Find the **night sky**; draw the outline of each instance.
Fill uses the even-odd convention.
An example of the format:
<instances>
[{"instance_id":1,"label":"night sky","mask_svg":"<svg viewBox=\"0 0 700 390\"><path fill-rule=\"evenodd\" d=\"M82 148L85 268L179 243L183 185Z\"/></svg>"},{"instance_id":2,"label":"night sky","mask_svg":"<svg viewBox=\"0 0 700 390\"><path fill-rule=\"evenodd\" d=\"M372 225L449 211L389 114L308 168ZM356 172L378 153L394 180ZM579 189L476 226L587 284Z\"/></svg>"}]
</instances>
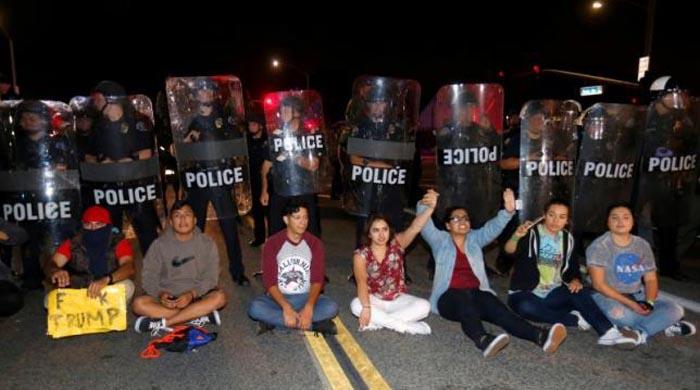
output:
<instances>
[{"instance_id":1,"label":"night sky","mask_svg":"<svg viewBox=\"0 0 700 390\"><path fill-rule=\"evenodd\" d=\"M435 1L412 7L412 13L379 11L375 3L334 2L334 7L346 7L343 12L316 11L327 16L312 16L302 8L309 3L300 1L279 5L270 2L264 10L243 11L238 1L229 6L198 1L177 9L168 4L143 6L147 1L114 1L110 3L79 6L59 2L21 1L0 1L1 20L14 39L18 78L24 97L63 100L87 92L101 79L113 79L123 84L130 93L146 93L153 98L167 76L187 76L230 73L239 76L250 99L260 99L264 92L304 86L304 76L290 68L273 71L268 63L273 55L309 72L312 87L322 93L329 122L341 118L351 90L352 79L362 74L412 78L421 82L423 104L429 101L441 85L457 82L504 82L509 105L516 106L531 96L508 86L531 75L532 67L563 69L635 81L638 57L643 53L647 1L608 0L602 13L593 16L586 1L568 1L492 2L480 9L471 4L461 13ZM670 73L680 77L692 89L700 93L700 39L691 2L658 1L652 52L652 71L659 74ZM0 40L0 71L9 75L10 67L6 39ZM506 78L498 79L498 72L504 70Z\"/></svg>"}]
</instances>

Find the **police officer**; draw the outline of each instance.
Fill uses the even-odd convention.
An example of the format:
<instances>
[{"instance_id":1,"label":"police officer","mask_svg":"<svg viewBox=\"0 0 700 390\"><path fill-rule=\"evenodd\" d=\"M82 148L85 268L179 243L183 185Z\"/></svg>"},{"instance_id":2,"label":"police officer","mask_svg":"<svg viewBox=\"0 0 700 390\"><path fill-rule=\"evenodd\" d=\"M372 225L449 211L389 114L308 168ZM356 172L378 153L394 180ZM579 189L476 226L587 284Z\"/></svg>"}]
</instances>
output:
<instances>
[{"instance_id":1,"label":"police officer","mask_svg":"<svg viewBox=\"0 0 700 390\"><path fill-rule=\"evenodd\" d=\"M186 190L188 199L196 216L198 227L204 232L206 222L207 208L210 201L216 211L218 222L225 240L229 262L229 271L234 282L241 286L249 285L250 281L245 275L236 220L237 208L232 195L232 188L228 186L217 186L202 188L192 186ZM197 104L196 114L192 119L183 140L184 143L223 141L242 137L243 133L236 118L230 110L224 109L217 103L218 85L210 79L202 77L195 80L195 93L194 97ZM220 161L197 161L196 170L200 172L210 170L219 170Z\"/></svg>"},{"instance_id":2,"label":"police officer","mask_svg":"<svg viewBox=\"0 0 700 390\"><path fill-rule=\"evenodd\" d=\"M177 162L171 151L173 143L172 133L167 105L167 99L164 91L159 91L157 97L154 111L155 121L155 133L159 148L159 154L158 152L162 188L162 192L165 196L168 184L168 176L167 171L172 171L174 179L170 184L172 184L175 197L175 201L180 199L180 183L178 179L178 173Z\"/></svg>"},{"instance_id":3,"label":"police officer","mask_svg":"<svg viewBox=\"0 0 700 390\"><path fill-rule=\"evenodd\" d=\"M262 115L254 112L248 115L247 122L247 137L249 156L249 164L251 175L252 209L251 211L254 222L254 238L249 243L253 248L262 245L266 238L265 220L267 213L267 207L260 202L260 198L262 193L262 181L261 172L264 161L268 159L267 140L267 134L264 128L264 119Z\"/></svg>"},{"instance_id":4,"label":"police officer","mask_svg":"<svg viewBox=\"0 0 700 390\"><path fill-rule=\"evenodd\" d=\"M106 164L130 162L138 160L147 160L153 157L154 149L154 141L151 122L139 114L128 100L126 92L122 86L113 81L101 81L93 90L91 94L93 109L101 114L94 119L93 128L85 155L85 162ZM142 253L146 253L151 244L157 237L159 222L153 201L140 202L125 205L121 204L104 204L109 211L115 227L121 228L124 213L129 215L139 241ZM116 185L120 188L130 186L143 186L148 182L152 182L153 178L131 181L127 183L110 183L101 189L106 190ZM98 203L94 197L89 197L89 204Z\"/></svg>"},{"instance_id":5,"label":"police officer","mask_svg":"<svg viewBox=\"0 0 700 390\"><path fill-rule=\"evenodd\" d=\"M304 104L301 98L294 96L287 96L280 103L279 113L282 123L280 129L275 129L267 143L268 152L261 171L262 186L261 203L269 206L269 236L284 229L285 225L282 219L282 215L285 205L293 199L303 202L308 205L309 223L308 231L320 238L320 221L316 193L312 192L315 188L315 174L319 167L319 159L300 153L289 152L281 148L275 148L274 143L275 138L298 137L304 134L302 118L304 113ZM278 180L277 183L284 182L287 188L275 188L275 185L270 185L272 175L285 180ZM284 192L301 195L284 196ZM314 155L318 152L314 150Z\"/></svg>"},{"instance_id":6,"label":"police officer","mask_svg":"<svg viewBox=\"0 0 700 390\"><path fill-rule=\"evenodd\" d=\"M51 112L49 107L41 101L27 100L18 105L15 116L18 124L14 163L17 170L45 169L62 170L77 168L77 162L70 139L60 134L51 134ZM40 265L43 256L48 254L61 240L71 234L76 227L56 219L52 220L24 221L20 222L20 226L26 230L29 236L28 240L21 248L23 267L23 287L27 289L40 289L43 277ZM27 194L29 203L40 201L46 197L42 190L33 193ZM78 198L70 200L78 204Z\"/></svg>"},{"instance_id":7,"label":"police officer","mask_svg":"<svg viewBox=\"0 0 700 390\"><path fill-rule=\"evenodd\" d=\"M502 155L499 164L501 171L502 189L511 188L514 192L517 199L519 192L519 166L520 144L520 118L517 111L513 109L509 111L506 117L506 127L502 133L503 141ZM499 246L499 252L496 262L496 269L501 274L507 274L515 259L503 250L503 246L518 226L518 218L512 218L499 236L498 242L503 244Z\"/></svg>"},{"instance_id":8,"label":"police officer","mask_svg":"<svg viewBox=\"0 0 700 390\"><path fill-rule=\"evenodd\" d=\"M362 104L359 108L360 115L351 131L350 137L373 140L401 142L405 141L403 125L392 120L391 113L395 108L389 98L390 88L384 84L366 84L361 87L360 94ZM407 182L395 184L377 184L370 182L365 182L359 179L349 182L346 191L349 191L356 202L359 214L356 220L356 247L360 247L366 221L370 215L380 213L386 216L394 229L399 230L403 228L403 212L404 202L402 194L403 186L411 184ZM375 168L381 170L387 170L396 168L391 162L364 157L356 154L350 154L349 161L351 166L360 166L364 168ZM412 279L404 269L406 283L411 283ZM348 277L348 281L355 282L352 272ZM351 114L354 109L350 108Z\"/></svg>"},{"instance_id":9,"label":"police officer","mask_svg":"<svg viewBox=\"0 0 700 390\"><path fill-rule=\"evenodd\" d=\"M352 132L352 137L375 140L392 141L403 141L403 130L398 123L390 121L388 115L389 103L386 90L376 85L371 87L365 99L364 114ZM362 206L365 216L358 216L356 223L356 246L359 246L368 216L374 213L381 213L386 215L395 229L400 230L403 226L403 214L402 187L398 185L393 185L362 183L361 188L364 197ZM391 164L385 161L369 159L356 155L350 155L350 164L374 168L387 169L394 168Z\"/></svg>"},{"instance_id":10,"label":"police officer","mask_svg":"<svg viewBox=\"0 0 700 390\"><path fill-rule=\"evenodd\" d=\"M523 137L521 139L521 160L519 188L520 197L523 203L522 208L519 212L521 222L527 219L532 220L540 216L544 205L553 198L560 198L571 202L573 193L575 159L577 145L573 121L578 115L580 107L575 101L541 100L537 100L526 103L521 113Z\"/></svg>"},{"instance_id":11,"label":"police officer","mask_svg":"<svg viewBox=\"0 0 700 390\"><path fill-rule=\"evenodd\" d=\"M439 178L438 187L441 194L440 216L446 207L457 205L464 205L471 210L470 215L473 225L477 227L486 222L497 210L500 205L500 196L501 190L497 159L500 154L500 140L487 117L482 114L476 123L477 100L471 91L463 91L457 95L454 105L453 121L439 131L437 135L438 149ZM459 150L479 148L480 153L485 146L488 152L486 160L466 159L461 163L451 161L444 157L450 153L443 153L445 149Z\"/></svg>"},{"instance_id":12,"label":"police officer","mask_svg":"<svg viewBox=\"0 0 700 390\"><path fill-rule=\"evenodd\" d=\"M690 100L676 78L665 76L653 82L650 91L654 99L648 111L642 158L642 167L638 197L642 199L641 210L643 214L640 220L640 236L645 229L648 233L652 225L656 228L654 240L658 253L660 274L681 281L688 280L687 276L681 272L677 249L679 227L690 222L690 204L694 199L695 186L697 182L699 130L698 124L693 121L690 115Z\"/></svg>"},{"instance_id":13,"label":"police officer","mask_svg":"<svg viewBox=\"0 0 700 390\"><path fill-rule=\"evenodd\" d=\"M41 101L33 100L26 100L18 105L16 114L21 130L17 136L16 161L18 165L15 169L38 169L42 168L67 169L69 164L74 168L77 162L70 143L67 138L59 135L51 136L51 115L49 107Z\"/></svg>"}]
</instances>

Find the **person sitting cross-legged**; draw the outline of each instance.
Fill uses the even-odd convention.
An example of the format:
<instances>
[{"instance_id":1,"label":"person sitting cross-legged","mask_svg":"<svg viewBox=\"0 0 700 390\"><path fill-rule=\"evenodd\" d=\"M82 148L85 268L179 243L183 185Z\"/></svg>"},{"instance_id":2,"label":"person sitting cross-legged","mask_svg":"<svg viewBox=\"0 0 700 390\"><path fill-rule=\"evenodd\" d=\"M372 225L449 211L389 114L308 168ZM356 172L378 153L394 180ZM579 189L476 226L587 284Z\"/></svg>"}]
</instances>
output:
<instances>
[{"instance_id":1,"label":"person sitting cross-legged","mask_svg":"<svg viewBox=\"0 0 700 390\"><path fill-rule=\"evenodd\" d=\"M402 333L415 334L431 334L431 327L422 320L430 314L430 301L406 293L407 289L404 277L404 251L411 243L431 216L437 204L438 193L429 189L420 202L428 208L417 216L404 232L395 233L387 217L379 214L371 215L368 220L364 236L365 244L354 252L354 274L356 278L358 296L353 299L350 306L353 314L359 318L360 330L372 330L386 328Z\"/></svg>"},{"instance_id":2,"label":"person sitting cross-legged","mask_svg":"<svg viewBox=\"0 0 700 390\"><path fill-rule=\"evenodd\" d=\"M218 310L225 306L227 299L225 293L218 287L219 275L219 255L215 244L212 239L202 233L196 225L196 219L192 208L186 199L174 202L170 212L170 225L162 235L152 243L143 261L142 286L147 294L136 298L133 304L133 312L140 316L135 323L135 331L140 332L150 332L155 335L162 330L170 330L171 326L188 323L199 326L209 323L220 325L221 321Z\"/></svg>"},{"instance_id":3,"label":"person sitting cross-legged","mask_svg":"<svg viewBox=\"0 0 700 390\"><path fill-rule=\"evenodd\" d=\"M338 304L321 294L324 282L325 266L325 250L322 241L307 231L309 220L308 206L298 200L292 200L283 209L283 220L286 225L286 229L270 236L264 245L262 256L263 283L266 293L256 298L251 302L248 313L253 320L257 321L262 331L278 328L309 330L327 334L337 334L336 325L331 321L338 313Z\"/></svg>"}]
</instances>

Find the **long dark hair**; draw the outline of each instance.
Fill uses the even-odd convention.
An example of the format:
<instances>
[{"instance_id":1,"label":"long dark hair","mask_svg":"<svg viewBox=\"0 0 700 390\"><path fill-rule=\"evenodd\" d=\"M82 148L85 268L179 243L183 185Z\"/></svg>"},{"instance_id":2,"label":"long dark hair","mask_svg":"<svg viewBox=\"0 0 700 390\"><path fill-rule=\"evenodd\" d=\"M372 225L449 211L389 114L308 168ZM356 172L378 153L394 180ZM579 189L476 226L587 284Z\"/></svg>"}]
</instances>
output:
<instances>
[{"instance_id":1,"label":"long dark hair","mask_svg":"<svg viewBox=\"0 0 700 390\"><path fill-rule=\"evenodd\" d=\"M548 201L544 207L544 212L545 214L549 211L550 207L554 205L558 205L562 206L566 208L568 213L570 214L571 212L571 208L568 202L565 200L561 198L554 198L549 201Z\"/></svg>"},{"instance_id":2,"label":"long dark hair","mask_svg":"<svg viewBox=\"0 0 700 390\"><path fill-rule=\"evenodd\" d=\"M369 246L371 241L369 237L370 229L374 222L381 220L387 223L389 230L390 234L389 239L387 245L395 238L395 230L387 216L379 213L376 213L369 216L365 224L364 231L361 241L361 246Z\"/></svg>"}]
</instances>

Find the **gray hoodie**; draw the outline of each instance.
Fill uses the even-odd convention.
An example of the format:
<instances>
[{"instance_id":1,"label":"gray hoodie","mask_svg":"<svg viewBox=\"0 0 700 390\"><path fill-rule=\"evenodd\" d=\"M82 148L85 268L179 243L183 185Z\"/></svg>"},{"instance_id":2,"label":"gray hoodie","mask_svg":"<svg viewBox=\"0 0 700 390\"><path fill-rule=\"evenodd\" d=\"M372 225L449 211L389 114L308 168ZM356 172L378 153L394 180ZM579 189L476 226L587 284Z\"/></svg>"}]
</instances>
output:
<instances>
[{"instance_id":1,"label":"gray hoodie","mask_svg":"<svg viewBox=\"0 0 700 390\"><path fill-rule=\"evenodd\" d=\"M171 227L168 227L164 233L152 243L143 261L142 278L142 286L148 295L156 298L160 292L167 292L177 297L186 291L194 289L199 297L205 294L218 285L219 269L219 256L217 248L212 239L205 235L196 227L192 238L185 242L177 240Z\"/></svg>"}]
</instances>

